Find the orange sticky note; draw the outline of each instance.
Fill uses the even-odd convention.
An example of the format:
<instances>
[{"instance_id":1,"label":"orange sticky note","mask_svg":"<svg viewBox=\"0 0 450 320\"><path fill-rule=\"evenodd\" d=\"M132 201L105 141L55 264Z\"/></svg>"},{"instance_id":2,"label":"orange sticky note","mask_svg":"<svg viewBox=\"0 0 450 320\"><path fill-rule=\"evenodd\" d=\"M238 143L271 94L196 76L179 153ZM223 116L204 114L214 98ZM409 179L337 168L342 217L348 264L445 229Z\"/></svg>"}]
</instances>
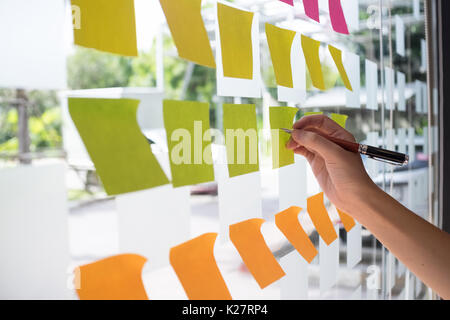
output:
<instances>
[{"instance_id":1,"label":"orange sticky note","mask_svg":"<svg viewBox=\"0 0 450 320\"><path fill-rule=\"evenodd\" d=\"M336 239L338 238L332 222L324 205L323 192L321 192L307 199L307 210L312 221L317 231L326 244L329 245Z\"/></svg>"},{"instance_id":2,"label":"orange sticky note","mask_svg":"<svg viewBox=\"0 0 450 320\"><path fill-rule=\"evenodd\" d=\"M260 231L261 226L265 221L264 219L254 218L234 224L229 226L229 236L231 241L234 245L239 253L245 264L261 288L264 288L284 276L285 273L273 255L266 243Z\"/></svg>"},{"instance_id":3,"label":"orange sticky note","mask_svg":"<svg viewBox=\"0 0 450 320\"><path fill-rule=\"evenodd\" d=\"M198 64L212 68L216 67L213 53L205 26L201 14L201 4L202 0L159 0L163 10L177 50L180 57Z\"/></svg>"},{"instance_id":4,"label":"orange sticky note","mask_svg":"<svg viewBox=\"0 0 450 320\"><path fill-rule=\"evenodd\" d=\"M325 86L324 81L319 54L320 42L318 41L303 35L301 35L301 39L302 47L305 59L313 85L317 88L321 90L325 90Z\"/></svg>"},{"instance_id":5,"label":"orange sticky note","mask_svg":"<svg viewBox=\"0 0 450 320\"><path fill-rule=\"evenodd\" d=\"M182 285L189 299L194 300L231 300L232 298L215 260L213 251L217 233L207 233L183 243L170 249L170 262Z\"/></svg>"},{"instance_id":6,"label":"orange sticky note","mask_svg":"<svg viewBox=\"0 0 450 320\"><path fill-rule=\"evenodd\" d=\"M252 12L241 10L235 8L221 3L217 3L217 13L220 37L220 42L222 55L223 73L225 77L248 79L253 79L253 63L252 40L252 25L254 13Z\"/></svg>"},{"instance_id":7,"label":"orange sticky note","mask_svg":"<svg viewBox=\"0 0 450 320\"><path fill-rule=\"evenodd\" d=\"M310 263L318 253L317 249L316 249L301 225L298 220L298 215L302 208L296 206L292 206L285 210L280 212L275 215L275 221L276 225L289 241L308 263Z\"/></svg>"},{"instance_id":8,"label":"orange sticky note","mask_svg":"<svg viewBox=\"0 0 450 320\"><path fill-rule=\"evenodd\" d=\"M351 91L353 91L350 81L348 77L342 61L342 51L331 45L328 45L329 50L338 70L346 88Z\"/></svg>"},{"instance_id":9,"label":"orange sticky note","mask_svg":"<svg viewBox=\"0 0 450 320\"><path fill-rule=\"evenodd\" d=\"M121 254L110 257L88 264L79 267L75 276L75 280L79 288L76 290L80 300L149 300L142 281L141 275L143 267L147 260L146 258L136 254Z\"/></svg>"},{"instance_id":10,"label":"orange sticky note","mask_svg":"<svg viewBox=\"0 0 450 320\"><path fill-rule=\"evenodd\" d=\"M344 212L336 208L342 222L347 233L348 232L356 225L354 224L356 224L354 219L350 216Z\"/></svg>"}]
</instances>

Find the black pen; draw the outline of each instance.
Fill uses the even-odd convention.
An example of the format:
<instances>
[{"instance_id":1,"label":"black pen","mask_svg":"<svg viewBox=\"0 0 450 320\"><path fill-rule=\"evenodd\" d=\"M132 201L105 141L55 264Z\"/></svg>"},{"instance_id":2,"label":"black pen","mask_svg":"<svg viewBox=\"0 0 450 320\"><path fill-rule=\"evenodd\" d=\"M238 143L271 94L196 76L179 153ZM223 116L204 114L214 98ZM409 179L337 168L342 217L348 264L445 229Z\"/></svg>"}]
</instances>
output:
<instances>
[{"instance_id":1,"label":"black pen","mask_svg":"<svg viewBox=\"0 0 450 320\"><path fill-rule=\"evenodd\" d=\"M408 155L380 148L348 141L333 137L325 135L320 135L337 144L346 150L351 152L363 154L373 159L381 161L400 166L407 165L409 160ZM287 133L291 134L293 129L279 128Z\"/></svg>"}]
</instances>

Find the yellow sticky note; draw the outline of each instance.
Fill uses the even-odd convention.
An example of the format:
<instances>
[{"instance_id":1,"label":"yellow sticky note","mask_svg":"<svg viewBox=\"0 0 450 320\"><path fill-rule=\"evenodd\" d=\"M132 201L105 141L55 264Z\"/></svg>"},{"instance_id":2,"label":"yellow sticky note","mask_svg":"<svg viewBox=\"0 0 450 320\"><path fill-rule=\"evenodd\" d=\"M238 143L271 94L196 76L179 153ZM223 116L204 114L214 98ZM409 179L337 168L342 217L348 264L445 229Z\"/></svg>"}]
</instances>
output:
<instances>
[{"instance_id":1,"label":"yellow sticky note","mask_svg":"<svg viewBox=\"0 0 450 320\"><path fill-rule=\"evenodd\" d=\"M207 33L201 14L201 4L202 0L160 0L160 3L166 17L167 22L180 57L198 64L213 68L215 68L215 62L209 39Z\"/></svg>"},{"instance_id":2,"label":"yellow sticky note","mask_svg":"<svg viewBox=\"0 0 450 320\"><path fill-rule=\"evenodd\" d=\"M326 244L329 245L338 237L335 230L332 222L325 207L323 200L323 191L307 199L307 210L310 217L317 231Z\"/></svg>"},{"instance_id":3,"label":"yellow sticky note","mask_svg":"<svg viewBox=\"0 0 450 320\"><path fill-rule=\"evenodd\" d=\"M232 298L215 260L213 251L217 233L207 233L171 248L170 253L170 261L171 265L178 277L189 299L194 300L231 300Z\"/></svg>"},{"instance_id":4,"label":"yellow sticky note","mask_svg":"<svg viewBox=\"0 0 450 320\"><path fill-rule=\"evenodd\" d=\"M291 60L291 51L292 43L296 33L290 30L277 27L266 22L265 26L265 30L269 48L272 62L274 69L277 84L284 87L293 88Z\"/></svg>"},{"instance_id":5,"label":"yellow sticky note","mask_svg":"<svg viewBox=\"0 0 450 320\"><path fill-rule=\"evenodd\" d=\"M223 69L223 73L225 77L248 79L253 79L253 74L252 31L252 24L254 13L252 12L241 10L235 8L221 3L217 3L217 11L220 39Z\"/></svg>"},{"instance_id":6,"label":"yellow sticky note","mask_svg":"<svg viewBox=\"0 0 450 320\"><path fill-rule=\"evenodd\" d=\"M270 125L271 129L272 147L272 164L274 169L282 167L294 163L294 155L293 151L286 148L286 144L289 140L291 135L279 129L282 128L292 128L293 122L298 109L293 107L280 107L270 107L269 110Z\"/></svg>"},{"instance_id":7,"label":"yellow sticky note","mask_svg":"<svg viewBox=\"0 0 450 320\"><path fill-rule=\"evenodd\" d=\"M229 226L229 236L231 241L239 253L245 264L261 288L264 288L284 276L285 274L283 270L273 255L266 243L260 231L261 226L265 221L264 219L254 218L234 224Z\"/></svg>"},{"instance_id":8,"label":"yellow sticky note","mask_svg":"<svg viewBox=\"0 0 450 320\"><path fill-rule=\"evenodd\" d=\"M317 88L321 90L325 90L325 86L324 81L319 54L320 42L306 36L301 35L301 39L302 47L305 59L309 72L313 85Z\"/></svg>"},{"instance_id":9,"label":"yellow sticky note","mask_svg":"<svg viewBox=\"0 0 450 320\"><path fill-rule=\"evenodd\" d=\"M74 25L74 42L78 45L103 51L126 56L138 56L136 33L134 0L72 0L71 5L79 7L80 17L80 22L79 27Z\"/></svg>"},{"instance_id":10,"label":"yellow sticky note","mask_svg":"<svg viewBox=\"0 0 450 320\"><path fill-rule=\"evenodd\" d=\"M348 116L344 114L340 114L332 113L331 115L331 119L339 124L341 127L345 128L346 126L346 122L348 118Z\"/></svg>"},{"instance_id":11,"label":"yellow sticky note","mask_svg":"<svg viewBox=\"0 0 450 320\"><path fill-rule=\"evenodd\" d=\"M338 70L345 85L348 90L353 91L352 88L351 84L349 80L345 69L342 60L342 51L338 49L331 45L328 45L329 50L335 63Z\"/></svg>"},{"instance_id":12,"label":"yellow sticky note","mask_svg":"<svg viewBox=\"0 0 450 320\"><path fill-rule=\"evenodd\" d=\"M305 111L304 116L313 115L323 114L323 112L317 111L308 111L310 112L306 112Z\"/></svg>"},{"instance_id":13,"label":"yellow sticky note","mask_svg":"<svg viewBox=\"0 0 450 320\"><path fill-rule=\"evenodd\" d=\"M143 284L141 275L143 267L147 260L146 258L135 254L120 254L78 267L75 271L75 282L80 300L149 300Z\"/></svg>"},{"instance_id":14,"label":"yellow sticky note","mask_svg":"<svg viewBox=\"0 0 450 320\"><path fill-rule=\"evenodd\" d=\"M288 240L309 264L318 253L317 249L316 249L301 225L298 219L298 215L302 208L293 206L275 215L275 223L278 228L285 236Z\"/></svg>"}]
</instances>

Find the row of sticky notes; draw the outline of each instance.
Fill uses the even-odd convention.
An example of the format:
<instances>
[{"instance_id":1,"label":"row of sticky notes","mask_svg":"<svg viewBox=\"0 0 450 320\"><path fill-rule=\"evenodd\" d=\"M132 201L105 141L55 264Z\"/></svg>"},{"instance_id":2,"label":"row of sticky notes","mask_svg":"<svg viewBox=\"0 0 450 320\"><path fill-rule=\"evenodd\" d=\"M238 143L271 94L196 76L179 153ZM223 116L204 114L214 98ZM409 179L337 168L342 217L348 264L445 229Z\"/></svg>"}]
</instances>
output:
<instances>
[{"instance_id":1,"label":"row of sticky notes","mask_svg":"<svg viewBox=\"0 0 450 320\"><path fill-rule=\"evenodd\" d=\"M331 22L333 30L339 33L345 34L349 34L348 28L343 9L341 4L341 0L328 0L328 8ZM308 17L320 23L319 8L319 0L302 0L305 13ZM290 5L294 7L294 0L279 0Z\"/></svg>"},{"instance_id":2,"label":"row of sticky notes","mask_svg":"<svg viewBox=\"0 0 450 320\"><path fill-rule=\"evenodd\" d=\"M124 254L105 259L77 268L75 279L79 298L83 300L90 299L148 299L141 277L143 267L146 262L146 258L132 254ZM206 233L174 247L169 251L170 263L189 299L232 299L231 295L216 262L214 255L214 247L217 233ZM229 237L249 271L260 287L264 288L283 277L285 273L271 252L261 233L261 229L264 219L255 218L239 222L229 226ZM298 220L298 216L302 208L294 206L275 214L275 223L277 227L305 260L309 263L314 259L318 252ZM336 231L324 205L323 192L307 199L307 211L317 231L326 244L329 245L338 238ZM343 223L348 233L356 223L351 217L339 211Z\"/></svg>"},{"instance_id":3,"label":"row of sticky notes","mask_svg":"<svg viewBox=\"0 0 450 320\"><path fill-rule=\"evenodd\" d=\"M164 100L163 105L163 116L166 133L172 180L172 184L176 187L214 181L214 171L212 149L212 136L222 134L226 147L229 178L253 172L259 171L258 131L255 104L223 104L223 132L210 128L208 103L188 101ZM151 188L171 183L166 175L146 138L140 130L136 120L136 115L139 100L126 99L69 98L69 112L81 137L107 193L113 195ZM284 147L291 136L280 129L292 127L298 109L293 107L270 107L269 112L272 141L272 156L273 168L278 168L294 163L294 152ZM346 115L333 114L332 119L338 122L345 121Z\"/></svg>"}]
</instances>

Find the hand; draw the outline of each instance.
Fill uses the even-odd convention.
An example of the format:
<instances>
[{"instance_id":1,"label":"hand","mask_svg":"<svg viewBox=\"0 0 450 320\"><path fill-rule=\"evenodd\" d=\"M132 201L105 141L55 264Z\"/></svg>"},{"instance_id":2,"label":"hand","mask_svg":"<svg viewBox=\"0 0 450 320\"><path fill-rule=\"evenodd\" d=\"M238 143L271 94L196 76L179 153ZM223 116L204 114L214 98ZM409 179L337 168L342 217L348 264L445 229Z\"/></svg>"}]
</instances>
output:
<instances>
[{"instance_id":1,"label":"hand","mask_svg":"<svg viewBox=\"0 0 450 320\"><path fill-rule=\"evenodd\" d=\"M331 136L345 140L355 142L353 135L347 131L338 124L326 116L322 115L312 115L303 117L293 125L293 131L286 147L303 156L307 159L318 182L328 198L335 206L353 216L358 215L358 203L364 202L364 198L368 196L372 190L378 189L368 175L363 165L360 155L347 151L338 145L321 136L320 134Z\"/></svg>"}]
</instances>

